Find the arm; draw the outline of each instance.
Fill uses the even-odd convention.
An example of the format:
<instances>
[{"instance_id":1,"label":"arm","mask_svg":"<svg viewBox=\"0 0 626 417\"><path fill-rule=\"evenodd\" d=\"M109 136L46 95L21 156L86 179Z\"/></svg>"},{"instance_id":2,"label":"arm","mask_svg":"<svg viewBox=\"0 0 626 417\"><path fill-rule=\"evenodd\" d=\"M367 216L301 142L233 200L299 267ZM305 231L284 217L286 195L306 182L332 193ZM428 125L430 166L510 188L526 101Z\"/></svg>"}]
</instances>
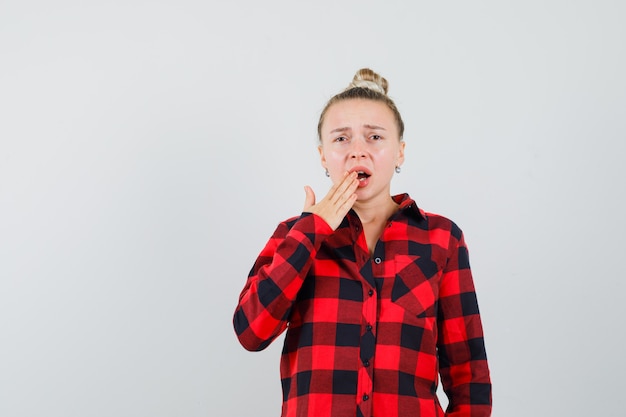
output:
<instances>
[{"instance_id":1,"label":"arm","mask_svg":"<svg viewBox=\"0 0 626 417\"><path fill-rule=\"evenodd\" d=\"M487 417L491 415L491 383L483 337L483 332L474 285L470 268L467 248L461 231L453 224L451 232L448 261L441 279L439 299L438 326L439 335L438 342L438 350L440 365L440 371L443 388L449 399L449 405L446 412L446 417Z\"/></svg>"},{"instance_id":2,"label":"arm","mask_svg":"<svg viewBox=\"0 0 626 417\"><path fill-rule=\"evenodd\" d=\"M323 242L339 225L356 200L355 190L358 186L357 172L346 172L340 182L333 185L327 195L316 205L314 191L309 186L305 187L306 194L304 212L290 227L286 222L280 225L259 256L240 295L239 302L234 315L233 322L235 330L241 344L248 350L261 350L268 346L287 326L290 311L318 250Z\"/></svg>"},{"instance_id":3,"label":"arm","mask_svg":"<svg viewBox=\"0 0 626 417\"><path fill-rule=\"evenodd\" d=\"M321 217L305 212L290 228L287 223L281 223L260 254L250 273L245 286L240 295L239 302L234 314L233 323L239 341L248 350L254 351L266 348L286 328L292 306L321 244L333 230Z\"/></svg>"}]
</instances>

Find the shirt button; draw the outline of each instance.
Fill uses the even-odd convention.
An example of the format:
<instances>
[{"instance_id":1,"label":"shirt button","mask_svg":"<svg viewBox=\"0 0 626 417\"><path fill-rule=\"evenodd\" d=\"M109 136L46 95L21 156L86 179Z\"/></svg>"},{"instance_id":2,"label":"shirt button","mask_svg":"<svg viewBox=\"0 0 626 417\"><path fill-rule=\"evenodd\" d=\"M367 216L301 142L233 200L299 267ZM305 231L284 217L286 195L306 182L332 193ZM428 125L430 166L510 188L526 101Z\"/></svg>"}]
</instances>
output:
<instances>
[{"instance_id":1,"label":"shirt button","mask_svg":"<svg viewBox=\"0 0 626 417\"><path fill-rule=\"evenodd\" d=\"M370 364L369 361L365 360L363 363L363 364L365 367L369 367Z\"/></svg>"},{"instance_id":2,"label":"shirt button","mask_svg":"<svg viewBox=\"0 0 626 417\"><path fill-rule=\"evenodd\" d=\"M366 394L364 394L362 398L364 400L362 401L367 401L369 398L370 397Z\"/></svg>"},{"instance_id":3,"label":"shirt button","mask_svg":"<svg viewBox=\"0 0 626 417\"><path fill-rule=\"evenodd\" d=\"M372 330L372 326L368 324L366 327L367 332L368 331L371 331Z\"/></svg>"},{"instance_id":4,"label":"shirt button","mask_svg":"<svg viewBox=\"0 0 626 417\"><path fill-rule=\"evenodd\" d=\"M373 295L373 290L371 289L368 291L368 295L371 296Z\"/></svg>"},{"instance_id":5,"label":"shirt button","mask_svg":"<svg viewBox=\"0 0 626 417\"><path fill-rule=\"evenodd\" d=\"M374 261L376 264L380 264L382 261L382 259L378 257L374 259Z\"/></svg>"}]
</instances>

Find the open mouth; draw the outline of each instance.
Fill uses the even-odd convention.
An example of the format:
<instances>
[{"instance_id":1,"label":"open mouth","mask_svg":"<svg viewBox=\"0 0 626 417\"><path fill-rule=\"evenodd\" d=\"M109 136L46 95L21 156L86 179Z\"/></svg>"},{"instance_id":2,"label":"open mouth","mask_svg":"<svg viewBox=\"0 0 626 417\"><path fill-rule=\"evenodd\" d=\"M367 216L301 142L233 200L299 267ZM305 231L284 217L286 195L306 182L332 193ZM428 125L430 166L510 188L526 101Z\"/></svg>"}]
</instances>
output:
<instances>
[{"instance_id":1,"label":"open mouth","mask_svg":"<svg viewBox=\"0 0 626 417\"><path fill-rule=\"evenodd\" d=\"M371 176L371 175L363 171L356 171L357 173L357 178L359 181L363 181Z\"/></svg>"}]
</instances>

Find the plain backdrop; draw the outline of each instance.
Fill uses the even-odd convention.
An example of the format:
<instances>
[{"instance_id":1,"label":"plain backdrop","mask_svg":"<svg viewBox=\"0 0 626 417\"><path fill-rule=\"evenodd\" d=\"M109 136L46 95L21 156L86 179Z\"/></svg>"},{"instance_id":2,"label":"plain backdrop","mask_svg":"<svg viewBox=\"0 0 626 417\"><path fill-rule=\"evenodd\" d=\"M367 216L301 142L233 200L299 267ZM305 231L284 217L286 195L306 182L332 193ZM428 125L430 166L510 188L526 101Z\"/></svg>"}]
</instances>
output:
<instances>
[{"instance_id":1,"label":"plain backdrop","mask_svg":"<svg viewBox=\"0 0 626 417\"><path fill-rule=\"evenodd\" d=\"M392 183L392 192L409 192L424 209L451 217L465 231L477 288L493 380L494 417L563 416L623 416L625 360L624 254L626 178L626 3L620 0L430 1L126 1L0 1L0 417L168 416L273 417L280 415L281 397L278 368L282 337L265 351L251 354L238 345L231 322L239 293L257 255L280 220L301 213L307 183L322 197L329 187L316 153L316 121L327 99L347 86L356 70L366 65L385 76L406 124L406 163Z\"/></svg>"}]
</instances>

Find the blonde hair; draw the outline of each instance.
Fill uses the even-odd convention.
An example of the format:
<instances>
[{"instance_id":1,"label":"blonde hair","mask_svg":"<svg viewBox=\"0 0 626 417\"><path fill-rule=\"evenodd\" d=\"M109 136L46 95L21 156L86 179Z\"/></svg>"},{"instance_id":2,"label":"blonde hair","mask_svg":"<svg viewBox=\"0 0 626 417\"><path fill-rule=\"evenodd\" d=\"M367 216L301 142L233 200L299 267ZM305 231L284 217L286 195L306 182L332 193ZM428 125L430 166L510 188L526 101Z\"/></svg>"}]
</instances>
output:
<instances>
[{"instance_id":1,"label":"blonde hair","mask_svg":"<svg viewBox=\"0 0 626 417\"><path fill-rule=\"evenodd\" d=\"M402 140L404 131L404 124L400 114L394 102L387 94L388 88L388 84L387 80L369 68L362 68L356 72L351 82L346 89L332 97L327 103L321 113L318 125L318 137L321 142L321 128L326 114L331 105L341 101L356 99L363 99L381 102L387 105L394 115L399 133L399 139Z\"/></svg>"}]
</instances>

